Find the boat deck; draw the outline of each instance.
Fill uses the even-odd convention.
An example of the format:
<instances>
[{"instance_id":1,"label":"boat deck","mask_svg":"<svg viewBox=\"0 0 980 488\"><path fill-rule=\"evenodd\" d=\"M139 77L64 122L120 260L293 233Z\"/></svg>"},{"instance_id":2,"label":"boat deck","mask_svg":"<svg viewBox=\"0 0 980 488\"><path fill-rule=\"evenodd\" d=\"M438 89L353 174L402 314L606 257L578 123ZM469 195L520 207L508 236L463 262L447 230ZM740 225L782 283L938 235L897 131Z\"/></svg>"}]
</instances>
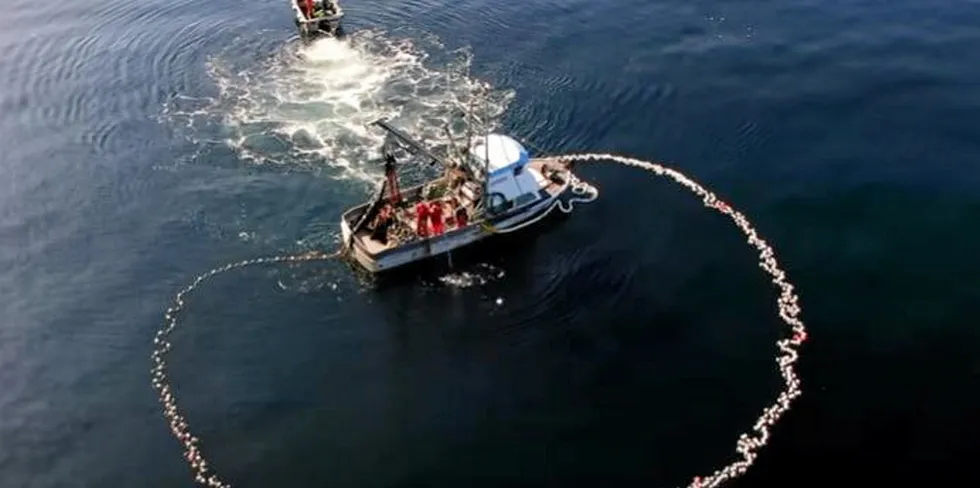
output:
<instances>
[{"instance_id":1,"label":"boat deck","mask_svg":"<svg viewBox=\"0 0 980 488\"><path fill-rule=\"evenodd\" d=\"M390 248L395 247L391 239L387 244L385 244L376 240L370 236L369 232L363 231L358 233L357 238L364 249L367 253L375 255Z\"/></svg>"},{"instance_id":2,"label":"boat deck","mask_svg":"<svg viewBox=\"0 0 980 488\"><path fill-rule=\"evenodd\" d=\"M564 180L567 176L560 182L550 178L551 175L556 173L563 176L569 171L568 164L565 162L549 158L542 158L538 159L531 159L527 166L535 170L543 177L543 181L547 181L547 185L542 185L543 189L553 196L561 192L565 185Z\"/></svg>"},{"instance_id":3,"label":"boat deck","mask_svg":"<svg viewBox=\"0 0 980 488\"><path fill-rule=\"evenodd\" d=\"M374 255L399 246L399 242L412 241L416 231L416 213L414 207L415 200L411 198L406 198L411 205L406 208L400 208L395 211L395 221L389 229L389 239L387 244L380 242L372 237L371 225L357 232L355 238L369 255ZM568 167L567 163L553 159L544 158L530 160L527 167L534 170L539 185L552 196L556 196L566 188ZM455 223L449 203L450 198L455 196L471 217L475 212L474 203L472 199L466 196L463 188L457 188L453 194L437 199L445 205L444 215L447 219L443 233L454 231L458 228ZM470 220L468 226L479 225Z\"/></svg>"}]
</instances>

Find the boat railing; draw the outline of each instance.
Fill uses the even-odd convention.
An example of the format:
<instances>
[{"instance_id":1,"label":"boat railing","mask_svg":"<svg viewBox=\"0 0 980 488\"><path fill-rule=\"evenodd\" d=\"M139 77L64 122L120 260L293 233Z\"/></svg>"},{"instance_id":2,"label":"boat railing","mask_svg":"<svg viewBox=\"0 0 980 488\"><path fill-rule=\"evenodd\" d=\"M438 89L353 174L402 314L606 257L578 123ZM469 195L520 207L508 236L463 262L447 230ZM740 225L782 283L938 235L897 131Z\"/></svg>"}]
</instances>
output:
<instances>
[{"instance_id":1,"label":"boat railing","mask_svg":"<svg viewBox=\"0 0 980 488\"><path fill-rule=\"evenodd\" d=\"M318 17L311 18L307 18L300 6L298 2L304 0L293 0L290 2L294 11L297 15L297 21L304 24L315 23L326 21L336 21L341 19L345 15L343 9L338 2L334 2L334 13Z\"/></svg>"}]
</instances>

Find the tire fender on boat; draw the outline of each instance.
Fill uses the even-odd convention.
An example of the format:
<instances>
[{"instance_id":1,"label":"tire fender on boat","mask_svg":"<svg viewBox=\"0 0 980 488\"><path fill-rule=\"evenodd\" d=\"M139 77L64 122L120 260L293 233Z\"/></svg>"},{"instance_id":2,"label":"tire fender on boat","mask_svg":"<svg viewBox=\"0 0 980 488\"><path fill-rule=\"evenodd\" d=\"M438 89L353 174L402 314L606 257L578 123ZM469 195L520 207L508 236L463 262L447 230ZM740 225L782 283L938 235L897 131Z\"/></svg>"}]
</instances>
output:
<instances>
[{"instance_id":1,"label":"tire fender on boat","mask_svg":"<svg viewBox=\"0 0 980 488\"><path fill-rule=\"evenodd\" d=\"M507 202L506 197L503 193L497 192L492 192L488 194L487 207L488 211L492 214L497 214L501 213L506 210L506 206ZM499 203L495 203L495 200L499 200Z\"/></svg>"}]
</instances>

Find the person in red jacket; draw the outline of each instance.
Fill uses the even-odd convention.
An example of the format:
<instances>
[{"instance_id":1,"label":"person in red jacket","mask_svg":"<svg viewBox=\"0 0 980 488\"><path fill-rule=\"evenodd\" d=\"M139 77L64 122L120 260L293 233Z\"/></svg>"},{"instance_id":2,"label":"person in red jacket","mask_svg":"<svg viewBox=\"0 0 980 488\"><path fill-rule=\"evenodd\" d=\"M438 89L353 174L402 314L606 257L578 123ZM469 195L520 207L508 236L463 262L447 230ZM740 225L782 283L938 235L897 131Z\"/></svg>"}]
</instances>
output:
<instances>
[{"instance_id":1,"label":"person in red jacket","mask_svg":"<svg viewBox=\"0 0 980 488\"><path fill-rule=\"evenodd\" d=\"M429 208L425 201L420 201L415 205L416 219L416 230L418 235L423 238L427 238L428 234L427 222L429 215Z\"/></svg>"},{"instance_id":2,"label":"person in red jacket","mask_svg":"<svg viewBox=\"0 0 980 488\"><path fill-rule=\"evenodd\" d=\"M440 235L444 229L444 223L442 203L437 200L430 202L429 211L429 215L432 226L433 235Z\"/></svg>"}]
</instances>

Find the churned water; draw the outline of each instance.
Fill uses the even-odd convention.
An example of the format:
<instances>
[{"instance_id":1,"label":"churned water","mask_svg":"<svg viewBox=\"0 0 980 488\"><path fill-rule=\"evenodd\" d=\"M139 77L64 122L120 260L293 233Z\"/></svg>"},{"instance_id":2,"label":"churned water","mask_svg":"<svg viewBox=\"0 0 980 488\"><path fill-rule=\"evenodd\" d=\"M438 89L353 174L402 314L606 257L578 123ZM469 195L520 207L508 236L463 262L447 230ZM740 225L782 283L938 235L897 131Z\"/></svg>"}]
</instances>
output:
<instances>
[{"instance_id":1,"label":"churned water","mask_svg":"<svg viewBox=\"0 0 980 488\"><path fill-rule=\"evenodd\" d=\"M743 210L772 245L799 291L810 336L801 361L804 395L781 423L742 486L852 485L889 480L978 481L966 457L978 448L980 341L973 308L980 300L980 128L980 4L974 1L592 2L575 1L347 2L349 40L299 46L286 1L84 0L49 7L13 0L0 9L0 486L11 487L189 486L193 480L149 384L151 342L171 296L193 276L216 265L259 255L335 249L339 213L368 196L380 178L379 133L366 125L382 116L437 146L446 144L443 125L465 131L456 111L475 105L492 125L550 151L623 153L676 166ZM671 184L616 166L583 166L578 174L601 189L599 200L540 230L506 239L448 272L374 286L337 264L249 269L220 276L190 298L169 362L180 403L216 470L236 486L677 486L732 459L736 434L748 428L779 387L773 343L780 333L771 287L739 232ZM407 178L430 175L432 168L410 166Z\"/></svg>"}]
</instances>

